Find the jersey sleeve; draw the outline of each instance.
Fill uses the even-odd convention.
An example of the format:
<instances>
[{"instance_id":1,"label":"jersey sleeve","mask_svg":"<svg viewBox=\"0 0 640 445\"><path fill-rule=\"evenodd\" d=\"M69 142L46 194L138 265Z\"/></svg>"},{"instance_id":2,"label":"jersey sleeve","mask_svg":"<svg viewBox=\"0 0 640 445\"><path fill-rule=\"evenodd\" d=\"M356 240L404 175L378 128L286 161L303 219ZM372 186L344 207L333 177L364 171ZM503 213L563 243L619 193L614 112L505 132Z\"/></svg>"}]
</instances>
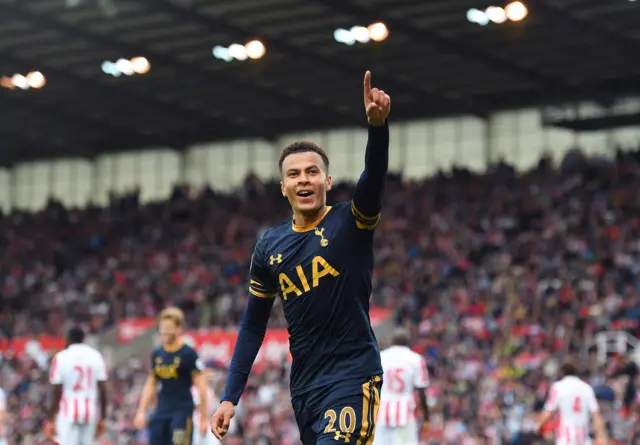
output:
<instances>
[{"instance_id":1,"label":"jersey sleeve","mask_svg":"<svg viewBox=\"0 0 640 445\"><path fill-rule=\"evenodd\" d=\"M196 407L200 405L200 396L199 392L196 388L192 386L190 391L192 396L193 402Z\"/></svg>"},{"instance_id":2,"label":"jersey sleeve","mask_svg":"<svg viewBox=\"0 0 640 445\"><path fill-rule=\"evenodd\" d=\"M590 413L596 413L600 411L599 409L599 405L594 391L593 388L589 387L588 398L588 409Z\"/></svg>"},{"instance_id":3,"label":"jersey sleeve","mask_svg":"<svg viewBox=\"0 0 640 445\"><path fill-rule=\"evenodd\" d=\"M190 349L188 356L187 363L188 369L194 374L200 373L200 372L204 371L205 367L203 360L199 356L195 349Z\"/></svg>"},{"instance_id":4,"label":"jersey sleeve","mask_svg":"<svg viewBox=\"0 0 640 445\"><path fill-rule=\"evenodd\" d=\"M62 375L60 355L56 354L52 359L49 373L49 380L50 384L57 385L62 384Z\"/></svg>"},{"instance_id":5,"label":"jersey sleeve","mask_svg":"<svg viewBox=\"0 0 640 445\"><path fill-rule=\"evenodd\" d=\"M550 387L549 395L546 402L544 406L544 411L553 412L557 411L558 407L558 390L557 383L555 383Z\"/></svg>"},{"instance_id":6,"label":"jersey sleeve","mask_svg":"<svg viewBox=\"0 0 640 445\"><path fill-rule=\"evenodd\" d=\"M0 411L6 411L6 396L5 392L1 389L0 390Z\"/></svg>"},{"instance_id":7,"label":"jersey sleeve","mask_svg":"<svg viewBox=\"0 0 640 445\"><path fill-rule=\"evenodd\" d=\"M414 388L419 389L426 389L429 385L429 377L425 359L423 357L419 357L416 361L415 369L413 378L414 378L413 384Z\"/></svg>"},{"instance_id":8,"label":"jersey sleeve","mask_svg":"<svg viewBox=\"0 0 640 445\"><path fill-rule=\"evenodd\" d=\"M99 353L96 356L96 380L100 382L102 382L107 381L108 377L108 374L106 364L103 356Z\"/></svg>"},{"instance_id":9,"label":"jersey sleeve","mask_svg":"<svg viewBox=\"0 0 640 445\"><path fill-rule=\"evenodd\" d=\"M250 279L249 292L253 295L260 298L275 298L277 291L277 287L275 278L267 266L269 259L267 256L266 244L264 236L257 241L251 260L249 276L250 274Z\"/></svg>"},{"instance_id":10,"label":"jersey sleeve","mask_svg":"<svg viewBox=\"0 0 640 445\"><path fill-rule=\"evenodd\" d=\"M372 230L376 228L380 219L383 199L388 171L389 145L389 133L388 122L381 127L368 126L368 137L365 155L365 167L358 181L351 203L351 209L358 229Z\"/></svg>"}]
</instances>

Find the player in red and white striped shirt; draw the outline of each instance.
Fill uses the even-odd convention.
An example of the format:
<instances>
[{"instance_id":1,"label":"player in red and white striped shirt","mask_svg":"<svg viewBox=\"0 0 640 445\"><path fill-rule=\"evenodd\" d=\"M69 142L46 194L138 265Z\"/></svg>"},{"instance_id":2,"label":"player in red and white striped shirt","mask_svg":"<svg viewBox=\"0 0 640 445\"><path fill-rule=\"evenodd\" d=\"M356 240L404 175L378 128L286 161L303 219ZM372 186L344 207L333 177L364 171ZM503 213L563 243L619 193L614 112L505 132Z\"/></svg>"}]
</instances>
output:
<instances>
[{"instance_id":1,"label":"player in red and white striped shirt","mask_svg":"<svg viewBox=\"0 0 640 445\"><path fill-rule=\"evenodd\" d=\"M589 431L590 419L593 419L596 436L596 445L607 445L607 437L603 420L599 412L599 408L593 388L578 377L579 374L575 365L569 362L564 362L560 368L562 379L554 383L550 390L549 396L544 408L544 412L540 420L539 431L552 419L554 413L558 412L559 416L556 434L556 445L590 445Z\"/></svg>"},{"instance_id":2,"label":"player in red and white striped shirt","mask_svg":"<svg viewBox=\"0 0 640 445\"><path fill-rule=\"evenodd\" d=\"M0 387L0 445L7 445L6 428L6 414L7 406L6 408L7 402L5 393Z\"/></svg>"},{"instance_id":3,"label":"player in red and white striped shirt","mask_svg":"<svg viewBox=\"0 0 640 445\"><path fill-rule=\"evenodd\" d=\"M93 348L83 343L85 335L81 328L75 327L70 329L67 338L67 348L57 353L53 358L50 371L50 382L53 386L53 400L49 414L49 423L45 430L47 437L51 438L57 431L57 442L61 445L86 445L94 443L96 436L101 435L104 430L104 420L106 416L106 388L107 372L104 360L100 352Z\"/></svg>"},{"instance_id":4,"label":"player in red and white striped shirt","mask_svg":"<svg viewBox=\"0 0 640 445\"><path fill-rule=\"evenodd\" d=\"M425 390L429 384L428 372L423 357L409 349L409 333L404 329L399 329L394 333L392 341L393 346L381 352L381 358L384 375L374 445L419 445L418 411L423 423L423 429L426 433L429 420L429 413L426 399Z\"/></svg>"},{"instance_id":5,"label":"player in red and white striped shirt","mask_svg":"<svg viewBox=\"0 0 640 445\"><path fill-rule=\"evenodd\" d=\"M191 389L192 395L196 409L194 409L193 421L194 429L198 431L201 420L208 423L210 418L213 414L219 401L217 401L212 387L212 379L213 375L211 369L204 370L204 375L207 381L207 403L206 405L209 411L207 419L201 419L200 411L197 409L200 404L200 394L197 388L194 385ZM213 434L210 428L208 428L207 432L204 436L196 434L193 437L192 445L220 445L221 443Z\"/></svg>"}]
</instances>

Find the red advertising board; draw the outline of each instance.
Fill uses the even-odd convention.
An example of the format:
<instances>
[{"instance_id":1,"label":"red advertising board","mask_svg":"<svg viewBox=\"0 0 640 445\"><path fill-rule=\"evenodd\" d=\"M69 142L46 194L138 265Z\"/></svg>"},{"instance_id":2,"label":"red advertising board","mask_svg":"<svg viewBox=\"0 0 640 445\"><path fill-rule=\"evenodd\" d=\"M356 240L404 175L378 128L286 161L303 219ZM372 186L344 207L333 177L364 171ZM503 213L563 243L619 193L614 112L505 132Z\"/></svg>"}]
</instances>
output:
<instances>
[{"instance_id":1,"label":"red advertising board","mask_svg":"<svg viewBox=\"0 0 640 445\"><path fill-rule=\"evenodd\" d=\"M129 318L118 322L117 329L118 339L120 343L127 343L155 326L155 318L151 317L146 318Z\"/></svg>"},{"instance_id":2,"label":"red advertising board","mask_svg":"<svg viewBox=\"0 0 640 445\"><path fill-rule=\"evenodd\" d=\"M123 320L118 323L118 338L121 343L126 343L130 341L145 332L149 329L154 327L155 319L151 317L146 318L130 318ZM374 327L376 326L385 320L391 315L391 311L387 309L374 306L370 308L370 314L371 322Z\"/></svg>"},{"instance_id":3,"label":"red advertising board","mask_svg":"<svg viewBox=\"0 0 640 445\"><path fill-rule=\"evenodd\" d=\"M237 338L237 333L234 331L195 332L187 332L184 336L185 341L193 346L198 352L202 359L206 361L213 360L226 364L230 362L231 357ZM286 329L270 329L267 332L261 349L256 360L256 364L263 364L268 362L277 363L281 363L285 360L290 360L289 345L289 336Z\"/></svg>"},{"instance_id":4,"label":"red advertising board","mask_svg":"<svg viewBox=\"0 0 640 445\"><path fill-rule=\"evenodd\" d=\"M225 363L229 363L237 337L237 331L210 330L212 331L189 331L185 333L185 340L197 349L204 360L215 360ZM64 346L64 339L51 336L41 336L36 338L26 337L13 338L10 342L5 339L0 339L0 351L11 350L18 353L43 351L50 352L61 350ZM257 359L256 363L273 362L280 362L285 358L290 358L288 333L286 329L269 329L266 334L264 342ZM132 318L118 322L118 338L121 343L126 343L154 327L155 318ZM389 310L377 307L371 307L370 314L372 325L375 326L387 319L391 314Z\"/></svg>"},{"instance_id":5,"label":"red advertising board","mask_svg":"<svg viewBox=\"0 0 640 445\"><path fill-rule=\"evenodd\" d=\"M53 352L61 350L64 348L64 339L60 337L50 336L42 335L44 336L32 337L16 337L10 340L3 338L0 339L0 351L12 351L18 353L28 352L37 353L41 351L49 352Z\"/></svg>"}]
</instances>

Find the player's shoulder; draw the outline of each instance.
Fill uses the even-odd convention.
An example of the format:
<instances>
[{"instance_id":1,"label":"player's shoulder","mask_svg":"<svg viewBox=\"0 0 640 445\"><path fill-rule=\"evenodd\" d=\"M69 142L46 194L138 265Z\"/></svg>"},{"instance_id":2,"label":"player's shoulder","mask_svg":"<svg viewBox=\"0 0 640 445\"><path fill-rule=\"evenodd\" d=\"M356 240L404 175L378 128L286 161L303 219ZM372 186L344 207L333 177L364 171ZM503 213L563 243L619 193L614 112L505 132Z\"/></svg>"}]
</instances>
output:
<instances>
[{"instance_id":1,"label":"player's shoulder","mask_svg":"<svg viewBox=\"0 0 640 445\"><path fill-rule=\"evenodd\" d=\"M348 214L351 215L351 209L352 201L341 201L343 202L338 202L332 205L329 214L340 215Z\"/></svg>"},{"instance_id":2,"label":"player's shoulder","mask_svg":"<svg viewBox=\"0 0 640 445\"><path fill-rule=\"evenodd\" d=\"M192 346L186 343L185 343L182 348L181 351L183 354L191 356L197 356L198 354L196 349Z\"/></svg>"},{"instance_id":3,"label":"player's shoulder","mask_svg":"<svg viewBox=\"0 0 640 445\"><path fill-rule=\"evenodd\" d=\"M270 246L279 239L287 233L291 225L291 220L288 220L276 226L267 229L258 239L256 243L255 250L257 252L264 252L269 250Z\"/></svg>"},{"instance_id":4,"label":"player's shoulder","mask_svg":"<svg viewBox=\"0 0 640 445\"><path fill-rule=\"evenodd\" d=\"M579 383L578 384L582 391L589 393L594 392L593 386L588 382L582 379L579 379Z\"/></svg>"},{"instance_id":5,"label":"player's shoulder","mask_svg":"<svg viewBox=\"0 0 640 445\"><path fill-rule=\"evenodd\" d=\"M68 349L63 349L59 351L58 351L52 355L50 364L54 365L54 364L58 366L62 363L63 363L65 359L68 355L69 354Z\"/></svg>"},{"instance_id":6,"label":"player's shoulder","mask_svg":"<svg viewBox=\"0 0 640 445\"><path fill-rule=\"evenodd\" d=\"M102 362L104 361L104 357L102 353L99 349L96 348L91 346L87 346L87 353L91 358L97 362Z\"/></svg>"},{"instance_id":7,"label":"player's shoulder","mask_svg":"<svg viewBox=\"0 0 640 445\"><path fill-rule=\"evenodd\" d=\"M158 347L154 348L151 354L152 358L159 357L161 357L165 355L165 351L163 347L161 346L156 346Z\"/></svg>"},{"instance_id":8,"label":"player's shoulder","mask_svg":"<svg viewBox=\"0 0 640 445\"><path fill-rule=\"evenodd\" d=\"M424 357L407 347L399 346L392 346L381 351L381 357L392 358L395 360L409 361L413 363L421 363L424 361Z\"/></svg>"}]
</instances>

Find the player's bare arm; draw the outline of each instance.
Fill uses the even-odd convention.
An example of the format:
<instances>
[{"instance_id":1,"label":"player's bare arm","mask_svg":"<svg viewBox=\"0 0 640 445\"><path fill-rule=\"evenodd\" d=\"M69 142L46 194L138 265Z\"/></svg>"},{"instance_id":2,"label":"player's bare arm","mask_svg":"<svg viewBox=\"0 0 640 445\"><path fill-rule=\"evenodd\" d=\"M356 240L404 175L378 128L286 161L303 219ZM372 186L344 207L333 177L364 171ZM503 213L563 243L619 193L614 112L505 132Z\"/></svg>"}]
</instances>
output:
<instances>
[{"instance_id":1,"label":"player's bare arm","mask_svg":"<svg viewBox=\"0 0 640 445\"><path fill-rule=\"evenodd\" d=\"M547 423L552 420L553 416L553 412L551 411L543 411L543 412L538 421L538 425L536 429L537 433L540 434Z\"/></svg>"},{"instance_id":2,"label":"player's bare arm","mask_svg":"<svg viewBox=\"0 0 640 445\"><path fill-rule=\"evenodd\" d=\"M0 390L0 437L4 437L6 434L5 427L7 418L6 409L6 396L2 390L1 388Z\"/></svg>"},{"instance_id":3,"label":"player's bare arm","mask_svg":"<svg viewBox=\"0 0 640 445\"><path fill-rule=\"evenodd\" d=\"M425 439L429 432L430 428L430 414L427 401L426 393L424 388L416 389L417 403L417 407L423 423L422 424L421 433Z\"/></svg>"},{"instance_id":4,"label":"player's bare arm","mask_svg":"<svg viewBox=\"0 0 640 445\"><path fill-rule=\"evenodd\" d=\"M156 381L155 376L152 374L147 377L147 379L143 387L138 409L134 421L134 426L139 430L144 429L146 422L146 418L148 409L152 401L155 397L155 389Z\"/></svg>"},{"instance_id":5,"label":"player's bare arm","mask_svg":"<svg viewBox=\"0 0 640 445\"><path fill-rule=\"evenodd\" d=\"M595 445L608 445L608 437L606 432L605 423L600 413L598 412L592 412L592 418L595 431Z\"/></svg>"},{"instance_id":6,"label":"player's bare arm","mask_svg":"<svg viewBox=\"0 0 640 445\"><path fill-rule=\"evenodd\" d=\"M364 105L369 125L367 146L365 156L365 168L358 182L353 199L353 212L360 228L372 229L377 225L382 207L382 203L388 169L389 135L387 120L391 107L390 97L382 90L371 87L371 74L368 70L364 78Z\"/></svg>"},{"instance_id":7,"label":"player's bare arm","mask_svg":"<svg viewBox=\"0 0 640 445\"><path fill-rule=\"evenodd\" d=\"M107 388L106 381L97 381L100 403L100 418L97 429L96 433L96 437L100 437L104 433L106 428L105 424L107 416L107 405L108 407L107 398Z\"/></svg>"},{"instance_id":8,"label":"player's bare arm","mask_svg":"<svg viewBox=\"0 0 640 445\"><path fill-rule=\"evenodd\" d=\"M201 419L207 419L208 415L208 406L207 383L205 374L202 372L198 372L193 375L193 383L197 390L199 394L199 410ZM199 424L200 435L205 436L208 428L206 421L201 421Z\"/></svg>"},{"instance_id":9,"label":"player's bare arm","mask_svg":"<svg viewBox=\"0 0 640 445\"><path fill-rule=\"evenodd\" d=\"M2 409L1 411L0 409L0 436L4 436L5 434L5 426L4 426L6 423L6 410Z\"/></svg>"},{"instance_id":10,"label":"player's bare arm","mask_svg":"<svg viewBox=\"0 0 640 445\"><path fill-rule=\"evenodd\" d=\"M53 438L55 434L55 422L58 411L59 413L60 404L62 397L62 384L53 384L51 389L52 399L48 412L47 418L47 422L45 426L45 436L49 439Z\"/></svg>"}]
</instances>

